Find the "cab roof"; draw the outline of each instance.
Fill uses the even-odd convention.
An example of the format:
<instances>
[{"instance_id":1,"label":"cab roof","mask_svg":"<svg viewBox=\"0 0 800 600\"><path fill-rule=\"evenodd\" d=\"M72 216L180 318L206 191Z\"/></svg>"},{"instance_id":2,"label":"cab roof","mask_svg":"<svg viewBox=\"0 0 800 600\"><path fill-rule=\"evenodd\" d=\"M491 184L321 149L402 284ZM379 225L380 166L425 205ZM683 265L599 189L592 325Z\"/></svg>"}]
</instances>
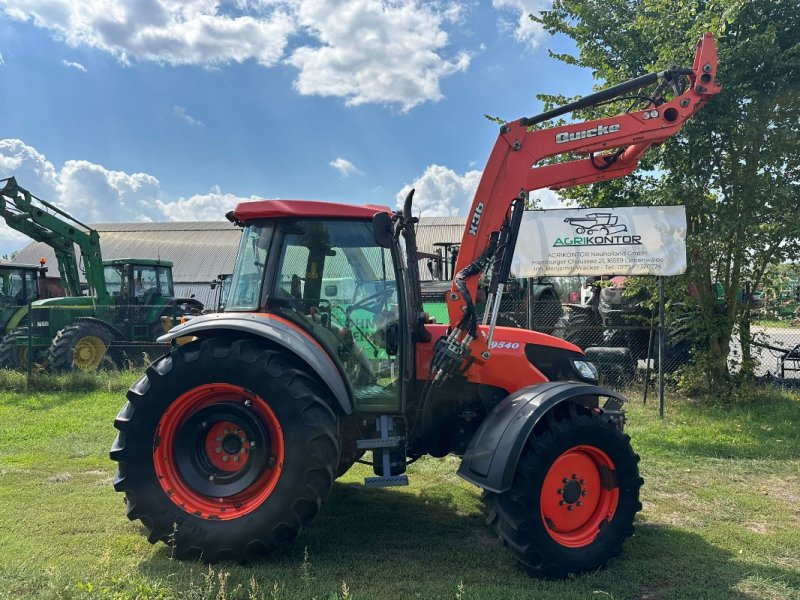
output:
<instances>
[{"instance_id":1,"label":"cab roof","mask_svg":"<svg viewBox=\"0 0 800 600\"><path fill-rule=\"evenodd\" d=\"M251 202L246 202L238 204L235 209L226 215L232 221L245 222L260 219L299 218L335 218L358 219L371 219L377 212L393 213L389 207L378 205L357 205L322 201L300 200L260 200Z\"/></svg>"},{"instance_id":2,"label":"cab roof","mask_svg":"<svg viewBox=\"0 0 800 600\"><path fill-rule=\"evenodd\" d=\"M6 269L29 270L39 270L41 267L41 265L25 263L4 262L0 262L0 269Z\"/></svg>"}]
</instances>

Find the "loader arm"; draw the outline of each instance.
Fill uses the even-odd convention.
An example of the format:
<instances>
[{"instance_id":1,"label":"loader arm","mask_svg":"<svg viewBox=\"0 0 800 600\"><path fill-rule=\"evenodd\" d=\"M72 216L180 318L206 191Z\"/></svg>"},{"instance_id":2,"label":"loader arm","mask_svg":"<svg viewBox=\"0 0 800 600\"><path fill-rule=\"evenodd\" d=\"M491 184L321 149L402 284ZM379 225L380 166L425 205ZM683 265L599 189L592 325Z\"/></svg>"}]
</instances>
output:
<instances>
[{"instance_id":1,"label":"loader arm","mask_svg":"<svg viewBox=\"0 0 800 600\"><path fill-rule=\"evenodd\" d=\"M98 232L51 204L35 196L17 184L15 177L0 180L5 185L0 191L0 213L9 227L26 235L35 241L45 243L54 250L64 288L69 296L81 296L78 258L75 251L75 244L79 248L90 293L104 303L108 302L108 293L105 284Z\"/></svg>"},{"instance_id":2,"label":"loader arm","mask_svg":"<svg viewBox=\"0 0 800 600\"><path fill-rule=\"evenodd\" d=\"M691 116L721 90L716 82L717 54L713 36L707 32L698 43L692 69L672 67L666 71L645 75L588 96L559 108L503 125L483 173L468 215L455 270L456 274L447 301L451 332L439 349L437 365L440 378L464 367L464 360L484 362L490 355L488 349L490 340L477 333L473 302L481 274L493 267L491 294L504 282L516 240L516 231L510 235L503 230L519 226L520 218L512 219L512 212L522 211L529 192L542 188L556 189L604 181L624 176L634 170L647 150L677 133ZM657 82L659 87L643 109L605 118L544 129L530 129L535 125L576 110L598 105ZM544 159L569 153L587 156L564 162L537 166ZM665 102L660 92L668 87L673 89L675 97ZM683 93L677 86L683 77L690 83ZM487 315L491 312L490 301L487 305ZM493 300L499 301L499 291Z\"/></svg>"}]
</instances>

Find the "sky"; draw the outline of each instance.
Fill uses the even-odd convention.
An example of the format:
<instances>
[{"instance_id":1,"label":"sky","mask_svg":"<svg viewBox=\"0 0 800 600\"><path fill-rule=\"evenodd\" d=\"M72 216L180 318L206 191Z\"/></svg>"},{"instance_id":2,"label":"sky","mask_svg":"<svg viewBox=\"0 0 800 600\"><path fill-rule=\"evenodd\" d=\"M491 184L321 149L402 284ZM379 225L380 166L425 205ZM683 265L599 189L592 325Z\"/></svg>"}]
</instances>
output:
<instances>
[{"instance_id":1,"label":"sky","mask_svg":"<svg viewBox=\"0 0 800 600\"><path fill-rule=\"evenodd\" d=\"M20 185L86 223L183 220L219 220L239 202L257 198L310 199L395 206L415 186L415 212L427 216L465 215L499 130L484 114L511 120L542 111L536 93L587 94L594 85L591 72L553 60L547 52L575 52L571 40L546 33L526 16L546 8L550 0L490 0L467 2L441 0L0 0L0 178L15 176ZM0 255L19 249L30 241L1 223ZM544 208L560 205L554 192L540 194Z\"/></svg>"}]
</instances>

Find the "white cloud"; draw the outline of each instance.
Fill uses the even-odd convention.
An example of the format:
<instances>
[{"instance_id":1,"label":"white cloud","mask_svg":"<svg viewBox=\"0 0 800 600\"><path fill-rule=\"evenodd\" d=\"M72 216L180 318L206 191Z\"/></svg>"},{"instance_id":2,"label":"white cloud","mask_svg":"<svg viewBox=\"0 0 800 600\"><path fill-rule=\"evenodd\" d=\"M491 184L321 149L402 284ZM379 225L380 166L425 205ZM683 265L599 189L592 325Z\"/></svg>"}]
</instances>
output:
<instances>
[{"instance_id":1,"label":"white cloud","mask_svg":"<svg viewBox=\"0 0 800 600\"><path fill-rule=\"evenodd\" d=\"M348 106L369 103L399 104L405 112L425 101L437 101L442 97L439 80L469 67L470 57L466 52L457 53L451 60L439 54L448 44L448 35L441 24L453 15L436 12L432 7L421 5L415 1L395 2L377 2L370 0L305 0L300 2L298 17L300 24L319 41L319 45L297 48L287 61L300 70L294 86L301 94L344 97Z\"/></svg>"},{"instance_id":2,"label":"white cloud","mask_svg":"<svg viewBox=\"0 0 800 600\"><path fill-rule=\"evenodd\" d=\"M288 36L295 31L294 19L279 3L261 2L230 7L223 11L221 2L210 0L141 0L134 2L122 0L3 0L5 12L12 19L31 21L38 27L48 29L72 46L85 45L109 52L125 64L133 59L152 61L174 65L189 64L212 66L254 59L265 66L274 65L283 55Z\"/></svg>"},{"instance_id":3,"label":"white cloud","mask_svg":"<svg viewBox=\"0 0 800 600\"><path fill-rule=\"evenodd\" d=\"M559 196L559 194L555 191L547 189L542 189L531 192L530 197L531 203L535 208L546 209L566 208L568 206L568 202Z\"/></svg>"},{"instance_id":4,"label":"white cloud","mask_svg":"<svg viewBox=\"0 0 800 600\"><path fill-rule=\"evenodd\" d=\"M0 65L3 65L4 63L4 59L2 53L0 53Z\"/></svg>"},{"instance_id":5,"label":"white cloud","mask_svg":"<svg viewBox=\"0 0 800 600\"><path fill-rule=\"evenodd\" d=\"M68 61L62 58L62 65L69 68L73 68L82 72L87 72L86 67L80 63L72 61Z\"/></svg>"},{"instance_id":6,"label":"white cloud","mask_svg":"<svg viewBox=\"0 0 800 600\"><path fill-rule=\"evenodd\" d=\"M252 199L222 193L218 188L208 193L171 201L164 199L159 180L152 175L109 170L103 166L83 160L70 160L59 170L42 154L18 139L0 139L0 173L16 177L18 184L44 200L56 205L84 223L183 220L222 220L225 213L239 202ZM0 255L22 248L30 242L29 238L9 228L0 219Z\"/></svg>"},{"instance_id":7,"label":"white cloud","mask_svg":"<svg viewBox=\"0 0 800 600\"><path fill-rule=\"evenodd\" d=\"M461 175L444 166L434 164L428 166L423 174L411 184L403 187L396 195L398 206L402 206L403 201L411 188L415 188L414 204L415 214L423 216L450 216L465 215L472 202L482 172L475 170L469 171Z\"/></svg>"},{"instance_id":8,"label":"white cloud","mask_svg":"<svg viewBox=\"0 0 800 600\"><path fill-rule=\"evenodd\" d=\"M517 19L515 24L509 23L501 18L501 27L513 30L515 38L520 42L527 44L532 48L537 47L548 35L541 24L533 22L529 17L530 14L537 14L553 5L551 0L492 0L493 7L499 10L514 13Z\"/></svg>"},{"instance_id":9,"label":"white cloud","mask_svg":"<svg viewBox=\"0 0 800 600\"><path fill-rule=\"evenodd\" d=\"M404 112L426 101L438 101L442 96L440 80L468 68L471 56L463 51L445 52L450 40L444 26L457 26L465 12L459 3L446 0L427 2L420 0L142 0L0 0L0 7L10 19L29 21L74 47L87 46L108 52L125 64L144 60L171 65L195 65L213 67L253 60L268 68L283 62L299 69L293 86L301 94L344 98L348 105L372 103L399 105ZM297 40L297 47L287 53L291 40Z\"/></svg>"},{"instance_id":10,"label":"white cloud","mask_svg":"<svg viewBox=\"0 0 800 600\"><path fill-rule=\"evenodd\" d=\"M205 123L201 121L196 119L187 113L185 107L177 105L173 106L173 112L175 116L192 126L198 127L202 128L205 127Z\"/></svg>"},{"instance_id":11,"label":"white cloud","mask_svg":"<svg viewBox=\"0 0 800 600\"><path fill-rule=\"evenodd\" d=\"M224 220L224 215L231 210L240 202L255 199L238 197L231 194L223 194L219 188L215 187L212 191L206 194L194 195L188 198L181 198L173 202L158 202L158 207L168 220L175 221L217 221Z\"/></svg>"},{"instance_id":12,"label":"white cloud","mask_svg":"<svg viewBox=\"0 0 800 600\"><path fill-rule=\"evenodd\" d=\"M363 172L361 171L350 161L341 157L338 157L329 163L330 166L339 171L342 177L346 177L352 174L363 175Z\"/></svg>"}]
</instances>

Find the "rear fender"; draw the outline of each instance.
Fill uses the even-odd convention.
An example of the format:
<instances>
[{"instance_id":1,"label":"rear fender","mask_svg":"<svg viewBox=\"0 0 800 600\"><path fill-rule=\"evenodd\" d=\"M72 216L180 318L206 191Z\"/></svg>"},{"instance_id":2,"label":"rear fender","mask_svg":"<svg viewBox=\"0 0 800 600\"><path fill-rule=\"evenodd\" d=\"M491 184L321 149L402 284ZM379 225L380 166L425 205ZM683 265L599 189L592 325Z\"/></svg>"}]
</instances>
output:
<instances>
[{"instance_id":1,"label":"rear fender","mask_svg":"<svg viewBox=\"0 0 800 600\"><path fill-rule=\"evenodd\" d=\"M341 373L327 353L314 339L288 321L272 315L245 313L219 313L194 317L183 324L175 326L166 334L158 338L157 342L164 343L185 336L194 336L201 339L224 332L246 333L276 343L297 356L307 364L330 390L342 410L346 414L352 414L352 399Z\"/></svg>"},{"instance_id":2,"label":"rear fender","mask_svg":"<svg viewBox=\"0 0 800 600\"><path fill-rule=\"evenodd\" d=\"M505 398L489 413L479 427L466 450L457 474L464 479L486 490L498 493L508 490L511 486L520 455L535 426L544 415L559 403L572 402L590 408L598 408L599 397L609 398L601 410L618 412L624 402L629 401L623 396L610 390L590 384L577 382L551 382L526 387Z\"/></svg>"}]
</instances>

